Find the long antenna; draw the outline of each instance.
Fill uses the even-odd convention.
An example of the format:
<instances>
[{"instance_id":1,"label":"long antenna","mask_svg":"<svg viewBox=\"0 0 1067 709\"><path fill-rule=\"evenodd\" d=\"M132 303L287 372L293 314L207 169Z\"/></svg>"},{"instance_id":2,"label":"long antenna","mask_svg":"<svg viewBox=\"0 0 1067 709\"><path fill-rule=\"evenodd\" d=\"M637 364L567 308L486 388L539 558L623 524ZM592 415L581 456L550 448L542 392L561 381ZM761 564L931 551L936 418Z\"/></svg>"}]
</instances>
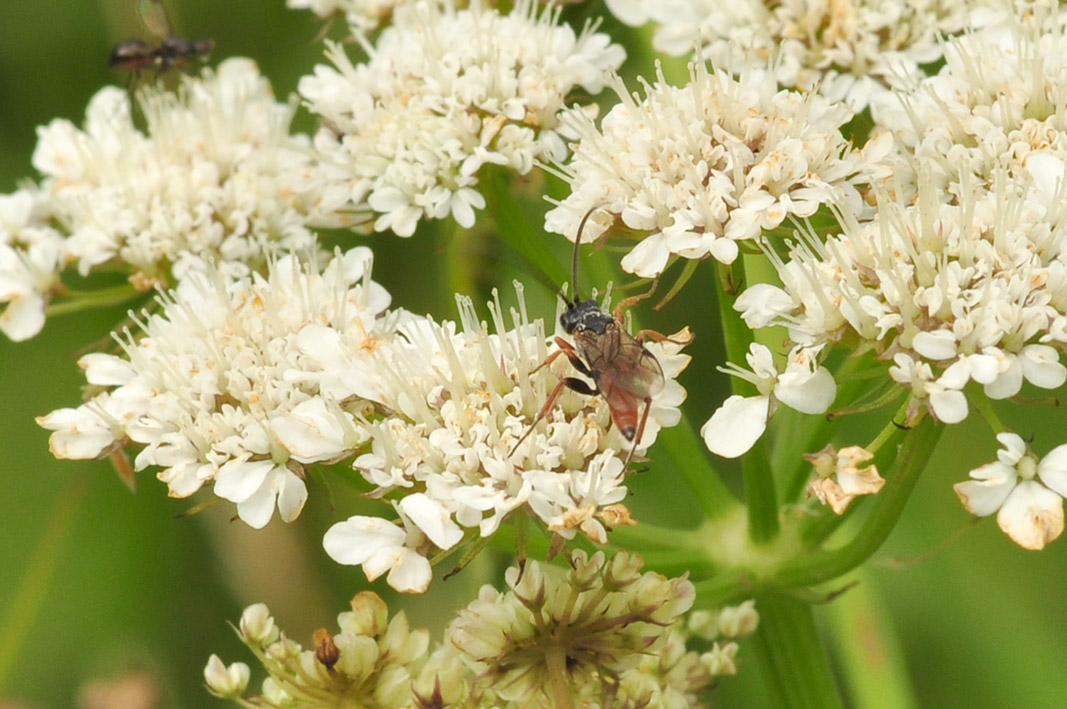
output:
<instances>
[{"instance_id":1,"label":"long antenna","mask_svg":"<svg viewBox=\"0 0 1067 709\"><path fill-rule=\"evenodd\" d=\"M588 210L580 222L575 239L575 246L572 259L572 269L573 273L572 288L572 300L576 305L579 301L578 278L579 270L579 247L581 243L581 237L585 224L594 211L596 211L602 205L595 205Z\"/></svg>"}]
</instances>

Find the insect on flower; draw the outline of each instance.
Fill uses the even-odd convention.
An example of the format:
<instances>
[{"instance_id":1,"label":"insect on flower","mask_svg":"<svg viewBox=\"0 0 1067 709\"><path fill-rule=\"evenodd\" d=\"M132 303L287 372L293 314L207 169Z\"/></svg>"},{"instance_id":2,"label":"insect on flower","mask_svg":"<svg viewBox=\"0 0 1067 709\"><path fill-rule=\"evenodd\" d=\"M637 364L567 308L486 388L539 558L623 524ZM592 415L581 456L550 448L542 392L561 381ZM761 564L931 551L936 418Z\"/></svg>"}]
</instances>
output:
<instances>
[{"instance_id":1,"label":"insect on flower","mask_svg":"<svg viewBox=\"0 0 1067 709\"><path fill-rule=\"evenodd\" d=\"M142 22L149 31L160 40L159 46L153 46L140 39L126 40L116 45L109 56L109 65L112 69L126 71L136 74L142 70L155 69L162 72L172 67L180 68L188 63L204 61L214 48L214 41L206 38L190 39L174 35L161 0L138 0L138 13Z\"/></svg>"},{"instance_id":2,"label":"insect on flower","mask_svg":"<svg viewBox=\"0 0 1067 709\"><path fill-rule=\"evenodd\" d=\"M657 358L642 344L644 336L660 341L669 339L652 330L641 330L635 337L625 330L623 310L649 294L638 295L621 301L613 314L608 313L592 299L581 301L578 288L579 250L583 226L597 207L588 211L579 223L573 254L571 300L561 294L567 309L560 315L560 323L565 332L573 337L574 345L557 335L555 342L559 349L548 356L532 373L548 366L560 356L565 355L577 371L592 380L593 384L575 377L566 377L559 382L527 430L511 450L510 456L554 406L564 387L585 395L601 395L609 407L612 421L626 440L634 442L624 464L629 464L645 429L653 397L662 391L666 379Z\"/></svg>"}]
</instances>

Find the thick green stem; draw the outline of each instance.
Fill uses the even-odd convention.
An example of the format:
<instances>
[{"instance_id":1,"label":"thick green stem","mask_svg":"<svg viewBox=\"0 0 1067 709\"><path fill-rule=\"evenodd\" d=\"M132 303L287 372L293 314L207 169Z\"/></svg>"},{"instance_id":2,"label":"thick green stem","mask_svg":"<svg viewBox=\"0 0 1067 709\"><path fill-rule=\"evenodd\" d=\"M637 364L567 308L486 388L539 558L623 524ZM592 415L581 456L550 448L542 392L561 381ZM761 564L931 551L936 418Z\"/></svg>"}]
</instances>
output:
<instances>
[{"instance_id":1,"label":"thick green stem","mask_svg":"<svg viewBox=\"0 0 1067 709\"><path fill-rule=\"evenodd\" d=\"M776 539L780 531L780 522L778 512L778 503L774 477L771 471L767 440L763 436L742 459L742 465L745 490L745 499L748 506L748 520L749 538L756 544L768 544Z\"/></svg>"},{"instance_id":2,"label":"thick green stem","mask_svg":"<svg viewBox=\"0 0 1067 709\"><path fill-rule=\"evenodd\" d=\"M670 458L701 510L706 520L718 520L733 512L739 503L708 458L708 452L697 432L692 426L687 417L683 415L677 426L660 430L657 443L653 450L655 455Z\"/></svg>"},{"instance_id":3,"label":"thick green stem","mask_svg":"<svg viewBox=\"0 0 1067 709\"><path fill-rule=\"evenodd\" d=\"M775 574L777 584L785 586L805 586L835 578L858 566L879 548L895 526L906 503L929 459L944 427L927 417L908 433L900 447L896 472L876 498L870 513L859 533L846 545L833 551L818 553L784 563Z\"/></svg>"},{"instance_id":4,"label":"thick green stem","mask_svg":"<svg viewBox=\"0 0 1067 709\"><path fill-rule=\"evenodd\" d=\"M879 593L876 576L864 573L865 567L856 574L850 575L850 581L855 578L855 586L820 610L821 627L826 631L842 688L851 706L911 709L919 706L910 679L904 651L890 618L885 611L885 601Z\"/></svg>"},{"instance_id":5,"label":"thick green stem","mask_svg":"<svg viewBox=\"0 0 1067 709\"><path fill-rule=\"evenodd\" d=\"M780 530L777 497L766 440L762 438L741 460L744 475L745 497L749 517L748 524L750 539L756 544L767 544L776 538ZM726 352L728 360L737 364L742 364L755 337L733 307L738 286L742 279L742 269L717 265L716 286ZM732 385L735 394L748 395L755 393L751 384L740 378L732 377Z\"/></svg>"},{"instance_id":6,"label":"thick green stem","mask_svg":"<svg viewBox=\"0 0 1067 709\"><path fill-rule=\"evenodd\" d=\"M553 706L563 709L571 709L573 702L567 680L568 673L566 665L566 657L562 646L556 645L546 650L546 657L547 673L550 693L553 699Z\"/></svg>"},{"instance_id":7,"label":"thick green stem","mask_svg":"<svg viewBox=\"0 0 1067 709\"><path fill-rule=\"evenodd\" d=\"M760 677L765 678L767 691L776 707L827 709L842 706L842 701L834 680L827 653L818 635L814 621L812 607L808 604L786 596L774 594L756 598L756 608L760 615L760 624L752 647L756 661L761 665Z\"/></svg>"},{"instance_id":8,"label":"thick green stem","mask_svg":"<svg viewBox=\"0 0 1067 709\"><path fill-rule=\"evenodd\" d=\"M879 548L896 524L904 507L942 432L944 427L927 417L906 435L898 454L896 472L874 500L867 518L854 538L838 549L794 556L777 563L756 568L734 568L706 581L697 582L697 607L709 608L740 600L760 592L810 586L834 579L857 567Z\"/></svg>"}]
</instances>

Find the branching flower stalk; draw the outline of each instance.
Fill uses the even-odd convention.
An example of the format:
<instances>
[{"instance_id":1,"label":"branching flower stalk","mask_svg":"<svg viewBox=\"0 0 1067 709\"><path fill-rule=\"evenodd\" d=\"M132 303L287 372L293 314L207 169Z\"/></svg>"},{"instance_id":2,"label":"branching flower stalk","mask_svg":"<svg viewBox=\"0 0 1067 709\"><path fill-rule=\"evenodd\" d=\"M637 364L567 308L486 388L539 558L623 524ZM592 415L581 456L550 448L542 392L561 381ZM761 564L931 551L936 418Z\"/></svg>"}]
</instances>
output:
<instances>
[{"instance_id":1,"label":"branching flower stalk","mask_svg":"<svg viewBox=\"0 0 1067 709\"><path fill-rule=\"evenodd\" d=\"M638 67L640 91L619 77L626 50L574 8L445 1L287 3L343 22L352 42L324 41L325 60L299 81L299 97L278 101L251 59L236 58L133 93L105 87L91 100L83 126L59 119L40 130L33 179L0 200L0 330L12 340L31 339L57 314L132 293L154 293L104 345L79 357L87 381L82 400L39 417L56 458L129 460L126 480L150 470L174 498L222 499L254 530L279 519L313 528L321 555L422 602L435 603L434 580L462 573L490 546L515 560L462 609L440 609L440 628L416 629L369 589L307 645L286 636L262 603L246 609L237 633L268 674L259 695L248 696L251 668L212 656L203 675L212 694L250 706L445 707L709 706L716 681L741 669L773 675L778 706L841 704L808 600L826 598L889 537L945 430L977 411L992 428L989 464L959 472L955 490L966 512L991 517L1017 546L1038 551L1063 534L1067 445L1025 429L1015 404L1020 396L1062 396L1067 365L1067 12L1048 2L920 2L895 11L883 3L669 3L610 0L606 7L627 24L656 23L653 46L672 55L698 50L685 81L673 86L657 66ZM444 221L477 292L456 294L457 312L414 314L401 291L378 284L368 231L421 239ZM560 282L555 311L527 273L513 283L507 245L545 274L613 273L590 302ZM357 489L367 504L330 510L328 521L303 513L324 482ZM683 302L685 323L660 334L654 296L660 280L677 274L669 296ZM289 130L299 105L319 121L314 137ZM763 649L749 667L734 662L753 632ZM694 392L717 407L711 415L686 402ZM72 270L89 279L88 294L71 289ZM662 504L635 494L650 478ZM129 284L93 287L104 272ZM492 264L469 246L493 244Z\"/></svg>"}]
</instances>

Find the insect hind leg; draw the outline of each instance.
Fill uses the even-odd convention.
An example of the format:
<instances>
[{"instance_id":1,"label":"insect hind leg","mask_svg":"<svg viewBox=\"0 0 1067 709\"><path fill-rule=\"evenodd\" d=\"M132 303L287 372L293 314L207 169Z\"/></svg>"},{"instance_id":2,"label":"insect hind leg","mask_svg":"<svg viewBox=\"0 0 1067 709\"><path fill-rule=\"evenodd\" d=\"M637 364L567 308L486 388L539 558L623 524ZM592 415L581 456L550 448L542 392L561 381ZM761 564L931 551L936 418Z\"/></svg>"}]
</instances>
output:
<instances>
[{"instance_id":1,"label":"insect hind leg","mask_svg":"<svg viewBox=\"0 0 1067 709\"><path fill-rule=\"evenodd\" d=\"M639 424L632 440L631 448L624 461L623 469L624 473L628 468L634 457L638 445L643 435L650 411L651 403L651 398L644 398L644 409Z\"/></svg>"}]
</instances>

